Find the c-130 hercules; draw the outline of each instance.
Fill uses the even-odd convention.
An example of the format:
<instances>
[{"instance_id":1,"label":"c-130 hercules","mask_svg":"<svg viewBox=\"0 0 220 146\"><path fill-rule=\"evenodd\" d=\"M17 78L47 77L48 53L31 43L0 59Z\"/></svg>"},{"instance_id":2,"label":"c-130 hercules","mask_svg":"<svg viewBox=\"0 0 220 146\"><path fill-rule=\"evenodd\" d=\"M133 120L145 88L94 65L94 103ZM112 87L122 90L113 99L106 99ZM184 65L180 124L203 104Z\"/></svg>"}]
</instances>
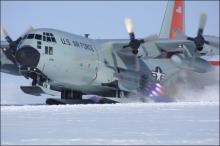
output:
<instances>
[{"instance_id":1,"label":"c-130 hercules","mask_svg":"<svg viewBox=\"0 0 220 146\"><path fill-rule=\"evenodd\" d=\"M162 87L174 74L183 69L188 69L200 73L205 73L212 70L212 65L207 61L200 57L205 44L219 48L218 38L211 36L203 37L203 32L207 15L201 14L197 36L193 38L185 36L184 32L183 5L183 1L172 1L168 4L160 35L152 35L143 39L137 39L134 34L132 20L130 17L125 18L125 25L130 39L123 39L101 40L80 36L57 30L44 28L36 29L30 29L23 35L14 41L10 37L2 27L1 34L8 42L1 42L1 71L15 75L21 75L28 79L31 78L32 82L31 86L21 86L22 91L28 94L39 96L43 94L53 95L53 91L57 91L61 92L61 99L48 98L46 101L47 104L69 104L92 103L114 103L126 101L128 95L138 93L146 97L154 97L164 95ZM81 97L88 94L99 95L94 98L84 99Z\"/></svg>"}]
</instances>

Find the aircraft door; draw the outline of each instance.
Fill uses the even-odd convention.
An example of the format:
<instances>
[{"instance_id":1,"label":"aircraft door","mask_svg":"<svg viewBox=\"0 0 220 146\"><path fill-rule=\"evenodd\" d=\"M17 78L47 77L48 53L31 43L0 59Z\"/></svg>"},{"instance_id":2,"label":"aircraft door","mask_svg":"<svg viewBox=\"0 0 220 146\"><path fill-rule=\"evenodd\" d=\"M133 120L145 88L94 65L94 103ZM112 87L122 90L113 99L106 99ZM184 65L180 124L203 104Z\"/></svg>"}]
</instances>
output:
<instances>
[{"instance_id":1,"label":"aircraft door","mask_svg":"<svg viewBox=\"0 0 220 146\"><path fill-rule=\"evenodd\" d=\"M97 74L98 68L95 62L87 61L89 60L84 60L84 61L80 63L80 69L81 71L79 72L81 77L85 84L86 83L90 83L96 79L97 78Z\"/></svg>"}]
</instances>

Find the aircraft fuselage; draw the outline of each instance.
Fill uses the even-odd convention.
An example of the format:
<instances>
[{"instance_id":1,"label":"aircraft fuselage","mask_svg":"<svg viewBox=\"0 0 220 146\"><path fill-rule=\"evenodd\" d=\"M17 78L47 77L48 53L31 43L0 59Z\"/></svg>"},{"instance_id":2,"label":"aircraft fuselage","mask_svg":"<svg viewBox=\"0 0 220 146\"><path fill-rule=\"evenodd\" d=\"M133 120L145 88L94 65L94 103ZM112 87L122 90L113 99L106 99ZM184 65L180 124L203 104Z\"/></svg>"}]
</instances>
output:
<instances>
[{"instance_id":1,"label":"aircraft fuselage","mask_svg":"<svg viewBox=\"0 0 220 146\"><path fill-rule=\"evenodd\" d=\"M114 81L114 70L106 67L105 68L103 55L100 47L100 44L91 39L80 36L75 35L60 31L51 29L37 29L28 33L21 42L22 43L18 46L18 50L25 46L30 46L36 49L40 54L39 64L35 67L39 70L51 80L51 85L59 85L64 88L68 88L74 90L79 90L85 92L97 92L97 90L104 92L110 88L101 86L101 83L108 83ZM35 37L31 39L28 39L28 35L33 34L34 33ZM40 39L36 39L36 35L40 35L43 37ZM55 39L55 41L52 40Z\"/></svg>"}]
</instances>

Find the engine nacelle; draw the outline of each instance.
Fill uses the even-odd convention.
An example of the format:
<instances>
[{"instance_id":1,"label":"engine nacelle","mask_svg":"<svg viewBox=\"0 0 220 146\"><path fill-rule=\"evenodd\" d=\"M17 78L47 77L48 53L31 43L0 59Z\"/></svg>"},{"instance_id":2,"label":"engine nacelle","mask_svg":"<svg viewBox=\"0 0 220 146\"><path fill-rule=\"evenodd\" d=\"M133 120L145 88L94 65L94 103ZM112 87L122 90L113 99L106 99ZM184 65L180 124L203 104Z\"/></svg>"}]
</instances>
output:
<instances>
[{"instance_id":1,"label":"engine nacelle","mask_svg":"<svg viewBox=\"0 0 220 146\"><path fill-rule=\"evenodd\" d=\"M185 57L183 54L174 54L176 55L172 55L171 58L172 62L174 62L177 66L181 66L186 58Z\"/></svg>"}]
</instances>

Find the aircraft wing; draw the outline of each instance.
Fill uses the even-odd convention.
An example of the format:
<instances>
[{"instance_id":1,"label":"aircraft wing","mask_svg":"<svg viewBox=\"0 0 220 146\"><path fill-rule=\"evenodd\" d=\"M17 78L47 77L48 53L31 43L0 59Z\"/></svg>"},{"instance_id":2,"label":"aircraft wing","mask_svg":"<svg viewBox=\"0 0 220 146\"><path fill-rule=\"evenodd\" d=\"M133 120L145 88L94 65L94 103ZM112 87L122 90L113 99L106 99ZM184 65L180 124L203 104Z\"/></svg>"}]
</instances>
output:
<instances>
[{"instance_id":1,"label":"aircraft wing","mask_svg":"<svg viewBox=\"0 0 220 146\"><path fill-rule=\"evenodd\" d=\"M1 41L1 49L7 48L5 49L9 48L9 43L6 41Z\"/></svg>"},{"instance_id":2,"label":"aircraft wing","mask_svg":"<svg viewBox=\"0 0 220 146\"><path fill-rule=\"evenodd\" d=\"M132 70L134 71L136 64L136 57L137 56L133 55L131 48L128 47L124 48L124 46L128 44L128 41L126 40L119 41L117 40L109 41L112 43L103 43L105 48L106 48L106 51L105 51L108 55L104 55L105 59L105 64L109 67L115 70L119 69L124 70ZM109 57L109 52L111 54Z\"/></svg>"},{"instance_id":3,"label":"aircraft wing","mask_svg":"<svg viewBox=\"0 0 220 146\"><path fill-rule=\"evenodd\" d=\"M173 40L167 39L161 39L154 42L157 47L161 52L163 51L172 53L176 54L171 60L175 62L179 68L190 68L195 71L201 73L208 72L212 70L212 68L210 64L205 60L199 57L196 52L197 52L194 42L188 40L178 39L171 39ZM127 44L125 43L120 42L118 43L113 43L113 52L121 59L115 59L116 61L114 62L121 62L117 60L122 60L122 61L126 67L125 70L129 70L134 71L141 70L138 57L132 54L132 51L130 47L126 48L122 47ZM119 63L114 66L120 67ZM183 58L178 56L184 56ZM152 46L147 46L150 47ZM180 58L180 63L179 61Z\"/></svg>"},{"instance_id":4,"label":"aircraft wing","mask_svg":"<svg viewBox=\"0 0 220 146\"><path fill-rule=\"evenodd\" d=\"M135 55L132 53L132 49L128 47L127 48L123 48L124 45L125 47L126 43L116 43L114 44L113 45L113 53L115 53L115 55L119 57L125 66L127 70L131 70L135 69L137 64L135 63L137 63L136 60L137 59Z\"/></svg>"},{"instance_id":5,"label":"aircraft wing","mask_svg":"<svg viewBox=\"0 0 220 146\"><path fill-rule=\"evenodd\" d=\"M197 48L196 47L192 41L185 40L181 39L180 40L174 39L173 40L167 39L164 39L160 40L155 43L158 48L163 51L168 52L181 52L186 51L183 47L183 45L186 46L186 47L191 54L195 52L193 51Z\"/></svg>"},{"instance_id":6,"label":"aircraft wing","mask_svg":"<svg viewBox=\"0 0 220 146\"><path fill-rule=\"evenodd\" d=\"M219 49L220 45L219 44L219 40L220 38L215 36L205 35L204 36L205 40L206 40L212 44L212 46L216 48L217 49Z\"/></svg>"},{"instance_id":7,"label":"aircraft wing","mask_svg":"<svg viewBox=\"0 0 220 146\"><path fill-rule=\"evenodd\" d=\"M146 47L149 48L148 50L152 48L153 50L152 50L148 52L157 51L157 49L162 52L178 53L182 53L185 51L187 51L190 55L191 56L195 51L196 47L192 41L180 39L161 39L154 42L152 42L156 45L152 45L152 43L150 43L142 44ZM134 54L132 53L132 49L129 47L123 48L125 47L122 47L127 45L127 42L123 41L119 42L116 42L112 43L112 50L123 62L127 68L134 68L136 65L136 58ZM139 50L139 51L144 48L142 47L140 47ZM147 54L150 56L152 56L152 54ZM120 66L120 62L118 65ZM156 46L156 48L153 47ZM159 52L158 56L160 54ZM153 55L153 56L157 57L154 55ZM117 58L116 60L118 60Z\"/></svg>"},{"instance_id":8,"label":"aircraft wing","mask_svg":"<svg viewBox=\"0 0 220 146\"><path fill-rule=\"evenodd\" d=\"M7 53L4 52L5 49L6 51L9 47L9 44L5 41L1 41L0 51L1 59L1 72L10 74L18 76L22 75L19 72L18 68L12 61L7 58Z\"/></svg>"}]
</instances>

